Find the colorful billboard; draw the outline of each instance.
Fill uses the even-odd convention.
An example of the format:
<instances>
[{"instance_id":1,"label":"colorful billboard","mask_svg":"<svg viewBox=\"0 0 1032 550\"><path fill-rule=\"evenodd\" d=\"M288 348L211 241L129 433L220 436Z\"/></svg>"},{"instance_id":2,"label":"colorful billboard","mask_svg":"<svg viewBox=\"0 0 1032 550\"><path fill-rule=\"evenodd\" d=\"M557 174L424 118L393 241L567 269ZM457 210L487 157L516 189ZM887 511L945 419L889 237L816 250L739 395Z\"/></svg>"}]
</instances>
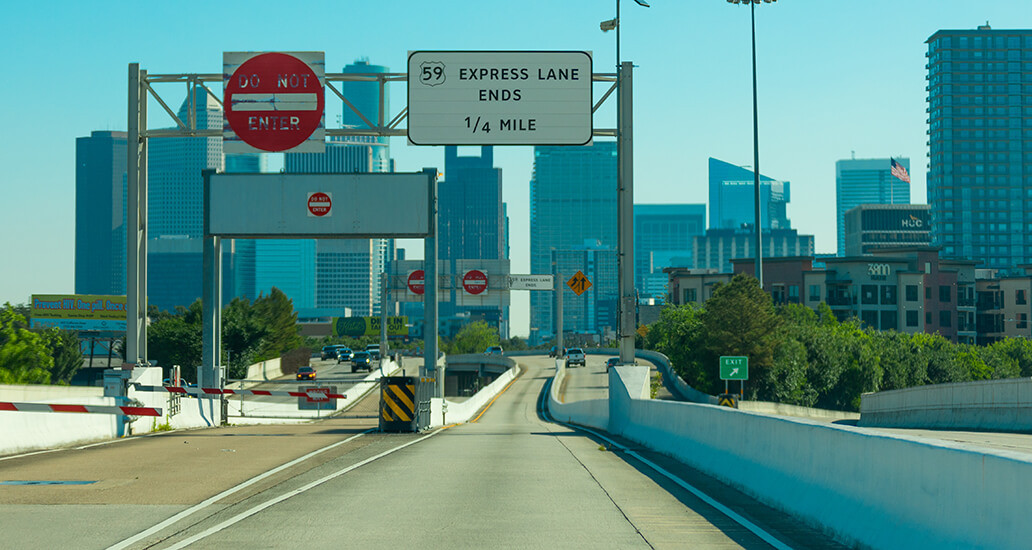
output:
<instances>
[{"instance_id":1,"label":"colorful billboard","mask_svg":"<svg viewBox=\"0 0 1032 550\"><path fill-rule=\"evenodd\" d=\"M331 319L332 329L332 336L346 336L350 337L373 336L379 336L381 328L381 317L335 317ZM396 337L407 336L409 333L407 316L387 317L387 337Z\"/></svg>"},{"instance_id":2,"label":"colorful billboard","mask_svg":"<svg viewBox=\"0 0 1032 550\"><path fill-rule=\"evenodd\" d=\"M65 330L94 331L126 331L126 296L108 295L33 295L31 305L31 328L41 328L54 327Z\"/></svg>"}]
</instances>

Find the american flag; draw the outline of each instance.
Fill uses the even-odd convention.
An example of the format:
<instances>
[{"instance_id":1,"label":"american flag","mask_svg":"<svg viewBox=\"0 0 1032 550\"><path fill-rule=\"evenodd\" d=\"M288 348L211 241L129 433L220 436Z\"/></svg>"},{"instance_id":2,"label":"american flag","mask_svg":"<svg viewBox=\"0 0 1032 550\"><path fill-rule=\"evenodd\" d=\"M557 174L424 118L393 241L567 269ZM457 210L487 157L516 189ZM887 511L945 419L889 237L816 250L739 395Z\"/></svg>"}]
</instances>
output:
<instances>
[{"instance_id":1,"label":"american flag","mask_svg":"<svg viewBox=\"0 0 1032 550\"><path fill-rule=\"evenodd\" d=\"M905 167L898 163L893 159L890 158L891 166L891 173L896 177L902 181L907 183L911 183L910 177Z\"/></svg>"}]
</instances>

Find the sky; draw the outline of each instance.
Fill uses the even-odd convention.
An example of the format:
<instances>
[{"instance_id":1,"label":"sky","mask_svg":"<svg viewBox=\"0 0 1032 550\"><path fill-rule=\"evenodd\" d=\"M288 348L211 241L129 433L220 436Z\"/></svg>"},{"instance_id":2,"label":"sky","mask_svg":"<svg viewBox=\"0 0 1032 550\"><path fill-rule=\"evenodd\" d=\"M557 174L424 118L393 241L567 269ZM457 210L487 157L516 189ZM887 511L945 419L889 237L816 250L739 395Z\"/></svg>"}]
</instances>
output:
<instances>
[{"instance_id":1,"label":"sky","mask_svg":"<svg viewBox=\"0 0 1032 550\"><path fill-rule=\"evenodd\" d=\"M74 292L75 139L96 130L126 130L128 63L137 62L151 74L219 73L224 51L324 51L329 73L361 58L403 73L410 50L566 50L591 52L594 73L615 71L616 33L600 31L598 22L615 17L616 0L523 0L519 2L419 1L415 0L250 2L79 2L61 1L18 2L6 7L0 42L4 66L0 120L0 302L27 303L31 294ZM939 29L972 29L987 22L995 29L1032 29L1032 11L1025 2L784 0L756 7L760 164L762 174L793 183L788 218L800 233L814 235L817 252L835 252L835 161L851 158L909 157L911 162L912 203L926 203L925 40ZM707 203L708 157L742 165L753 165L750 9L720 0L649 0L650 8L621 0L621 58L633 62L635 203ZM494 164L503 170L503 192L510 218L512 273L529 273L529 186L533 165L533 147L496 147ZM443 147L411 146L402 138L392 138L391 150L398 172L443 166ZM529 328L528 293L513 293L512 334L527 335ZM615 102L611 99L595 116L596 129L615 126ZM186 95L184 84L158 90L175 108ZM333 127L341 104L327 93L326 124ZM172 125L156 105L150 108L150 128ZM391 90L391 107L395 113L405 105L405 87ZM421 244L409 241L410 257L421 257ZM605 89L595 88L596 102Z\"/></svg>"}]
</instances>

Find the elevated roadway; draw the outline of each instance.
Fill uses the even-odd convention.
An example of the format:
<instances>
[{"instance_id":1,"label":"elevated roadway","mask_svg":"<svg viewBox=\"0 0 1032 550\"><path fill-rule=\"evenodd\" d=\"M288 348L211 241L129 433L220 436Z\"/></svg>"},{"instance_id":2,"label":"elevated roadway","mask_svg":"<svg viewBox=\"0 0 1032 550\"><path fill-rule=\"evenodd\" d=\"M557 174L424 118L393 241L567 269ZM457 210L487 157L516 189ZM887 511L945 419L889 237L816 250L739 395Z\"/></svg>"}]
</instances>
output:
<instances>
[{"instance_id":1,"label":"elevated roadway","mask_svg":"<svg viewBox=\"0 0 1032 550\"><path fill-rule=\"evenodd\" d=\"M339 418L298 425L235 427L167 433L98 446L0 460L0 481L78 481L84 484L0 484L0 517L4 518L5 546L16 548L57 547L96 548L360 547L365 548L427 547L704 548L770 548L833 548L836 544L803 525L665 457L635 448L681 481L661 475L602 439L549 421L541 407L553 370L549 358L518 358L524 373L472 422L422 434L365 434L373 419ZM753 526L750 531L683 487L685 483L703 489ZM376 407L373 395L355 406Z\"/></svg>"}]
</instances>

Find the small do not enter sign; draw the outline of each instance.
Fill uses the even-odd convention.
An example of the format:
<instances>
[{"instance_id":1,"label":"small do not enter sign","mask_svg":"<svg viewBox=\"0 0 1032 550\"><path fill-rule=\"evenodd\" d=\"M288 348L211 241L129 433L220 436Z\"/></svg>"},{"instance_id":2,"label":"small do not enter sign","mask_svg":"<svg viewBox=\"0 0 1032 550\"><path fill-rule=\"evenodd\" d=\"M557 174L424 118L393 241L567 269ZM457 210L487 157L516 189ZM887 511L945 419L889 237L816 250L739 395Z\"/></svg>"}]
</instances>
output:
<instances>
[{"instance_id":1,"label":"small do not enter sign","mask_svg":"<svg viewBox=\"0 0 1032 550\"><path fill-rule=\"evenodd\" d=\"M329 215L332 209L332 199L330 194L321 192L313 192L308 194L307 206L309 212L309 216L321 217Z\"/></svg>"},{"instance_id":2,"label":"small do not enter sign","mask_svg":"<svg viewBox=\"0 0 1032 550\"><path fill-rule=\"evenodd\" d=\"M471 295L480 295L486 292L487 288L487 277L486 273L480 270L474 269L466 272L463 277L462 284L464 292Z\"/></svg>"},{"instance_id":3,"label":"small do not enter sign","mask_svg":"<svg viewBox=\"0 0 1032 550\"><path fill-rule=\"evenodd\" d=\"M424 275L424 270L415 270L410 273L408 277L407 284L409 291L414 294L423 295L425 290L424 283L425 276Z\"/></svg>"},{"instance_id":4,"label":"small do not enter sign","mask_svg":"<svg viewBox=\"0 0 1032 550\"><path fill-rule=\"evenodd\" d=\"M242 152L248 146L260 151L279 152L297 149L310 138L319 142L311 145L314 149L304 152L316 152L323 139L323 134L315 132L323 128L324 96L322 79L321 53L313 52L295 54L312 58L316 68L294 55L281 52L268 52L251 56L238 65L224 82L224 117L229 130L225 136L231 152ZM224 56L224 68L229 70L233 61L253 54L228 52Z\"/></svg>"}]
</instances>

